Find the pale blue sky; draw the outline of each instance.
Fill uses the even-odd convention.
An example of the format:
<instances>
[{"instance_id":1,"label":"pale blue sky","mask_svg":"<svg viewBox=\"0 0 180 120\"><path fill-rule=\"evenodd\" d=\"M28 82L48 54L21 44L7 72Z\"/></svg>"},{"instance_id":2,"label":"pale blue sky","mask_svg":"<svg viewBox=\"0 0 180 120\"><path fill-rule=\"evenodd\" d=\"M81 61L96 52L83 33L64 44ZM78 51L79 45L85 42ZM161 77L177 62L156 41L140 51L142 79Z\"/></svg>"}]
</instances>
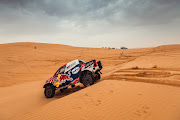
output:
<instances>
[{"instance_id":1,"label":"pale blue sky","mask_svg":"<svg viewBox=\"0 0 180 120\"><path fill-rule=\"evenodd\" d=\"M120 48L121 46L125 46L129 48L137 48L150 47L168 44L180 44L180 0L66 0L43 0L39 1L35 0L0 0L0 43L19 42L37 42L48 43L65 44L74 46L95 47L113 47Z\"/></svg>"}]
</instances>

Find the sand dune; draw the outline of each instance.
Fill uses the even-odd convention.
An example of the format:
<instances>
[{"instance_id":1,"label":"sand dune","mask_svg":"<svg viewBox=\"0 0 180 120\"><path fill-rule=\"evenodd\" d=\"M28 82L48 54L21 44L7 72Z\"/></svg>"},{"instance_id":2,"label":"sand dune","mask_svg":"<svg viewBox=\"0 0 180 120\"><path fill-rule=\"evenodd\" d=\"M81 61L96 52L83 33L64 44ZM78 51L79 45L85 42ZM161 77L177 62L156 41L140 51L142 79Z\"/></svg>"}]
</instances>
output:
<instances>
[{"instance_id":1,"label":"sand dune","mask_svg":"<svg viewBox=\"0 0 180 120\"><path fill-rule=\"evenodd\" d=\"M86 48L66 46L66 45L45 44L39 43L13 43L11 44L0 44L0 78L1 76L0 85L0 120L14 119L16 120L35 119L81 119L106 119L143 120L180 120L180 87L180 45L170 45L153 48L120 50L114 49ZM63 93L57 91L54 98L50 99L45 98L44 96L42 87L46 79L47 79L62 65L69 61L74 60L75 59L81 59L88 61L94 59L101 60L103 64L102 77L101 81L92 86L85 88L80 83L74 88L69 88Z\"/></svg>"},{"instance_id":2,"label":"sand dune","mask_svg":"<svg viewBox=\"0 0 180 120\"><path fill-rule=\"evenodd\" d=\"M159 66L158 67L158 68L176 70L180 70L180 62L177 61L180 61L180 45L171 45L169 46L162 46L152 49L152 52L149 53L140 57L133 61L129 62L129 63L124 65L122 68L122 69L129 68L136 66L140 67L141 68L151 68L155 65Z\"/></svg>"},{"instance_id":3,"label":"sand dune","mask_svg":"<svg viewBox=\"0 0 180 120\"><path fill-rule=\"evenodd\" d=\"M107 80L102 82L101 82L92 86L79 91L70 95L64 97L60 99L53 100L45 105L42 106L35 110L33 110L24 114L20 114L9 119L24 119L22 120L31 119L35 120L38 119L42 119L46 120L53 119L85 119L89 120L94 119L101 119L105 120L112 119L123 119L127 120L132 119L151 119L149 120L160 119L166 120L173 119L178 119L180 114L176 111L179 103L180 95L180 88L177 88L166 86L150 84L143 83L125 82L113 80Z\"/></svg>"}]
</instances>

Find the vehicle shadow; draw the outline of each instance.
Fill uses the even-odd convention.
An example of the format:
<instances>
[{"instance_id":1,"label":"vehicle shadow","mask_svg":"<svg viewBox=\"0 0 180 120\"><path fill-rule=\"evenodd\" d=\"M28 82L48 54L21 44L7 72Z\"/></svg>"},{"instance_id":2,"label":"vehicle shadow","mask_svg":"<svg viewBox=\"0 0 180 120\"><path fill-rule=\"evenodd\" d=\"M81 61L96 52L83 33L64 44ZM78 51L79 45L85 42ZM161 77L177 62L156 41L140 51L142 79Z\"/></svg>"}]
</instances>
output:
<instances>
[{"instance_id":1,"label":"vehicle shadow","mask_svg":"<svg viewBox=\"0 0 180 120\"><path fill-rule=\"evenodd\" d=\"M72 88L70 86L67 90L66 88L63 92L60 92L60 90L57 90L54 96L54 98L61 98L76 92L80 90L86 88L82 85L83 86L79 85Z\"/></svg>"},{"instance_id":2,"label":"vehicle shadow","mask_svg":"<svg viewBox=\"0 0 180 120\"><path fill-rule=\"evenodd\" d=\"M54 98L53 96L54 99L61 98L76 92L85 88L87 88L82 84L77 84L76 86L72 88L73 87L68 87L68 89L66 89L62 92L59 91L61 90L57 90L55 93ZM100 80L94 83L94 85L98 83L104 81L102 80L104 79Z\"/></svg>"}]
</instances>

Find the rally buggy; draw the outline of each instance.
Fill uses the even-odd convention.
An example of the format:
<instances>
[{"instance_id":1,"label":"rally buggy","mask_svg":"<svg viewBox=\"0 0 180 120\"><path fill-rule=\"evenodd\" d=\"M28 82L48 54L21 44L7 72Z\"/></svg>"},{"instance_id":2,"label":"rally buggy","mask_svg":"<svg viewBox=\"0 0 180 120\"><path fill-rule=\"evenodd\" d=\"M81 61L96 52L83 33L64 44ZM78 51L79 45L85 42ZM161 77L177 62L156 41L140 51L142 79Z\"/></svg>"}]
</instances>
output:
<instances>
[{"instance_id":1,"label":"rally buggy","mask_svg":"<svg viewBox=\"0 0 180 120\"><path fill-rule=\"evenodd\" d=\"M76 83L82 83L85 87L88 86L95 84L93 83L100 79L100 74L103 74L99 71L102 69L102 65L101 61L99 61L93 60L86 63L85 61L81 60L74 60L64 65L57 70L53 76L48 79L43 87L44 89L45 87L44 93L47 98L51 98L54 96L55 92L55 90L61 90L59 91L63 92L63 90L68 88L68 86L74 87Z\"/></svg>"}]
</instances>

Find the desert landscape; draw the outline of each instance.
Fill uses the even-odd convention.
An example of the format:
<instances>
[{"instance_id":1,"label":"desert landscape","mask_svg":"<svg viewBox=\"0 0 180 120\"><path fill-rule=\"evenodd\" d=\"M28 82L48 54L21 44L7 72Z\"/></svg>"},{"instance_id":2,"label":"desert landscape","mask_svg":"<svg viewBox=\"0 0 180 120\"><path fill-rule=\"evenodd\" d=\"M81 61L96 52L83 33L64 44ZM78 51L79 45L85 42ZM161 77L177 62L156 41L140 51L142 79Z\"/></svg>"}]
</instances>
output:
<instances>
[{"instance_id":1,"label":"desert landscape","mask_svg":"<svg viewBox=\"0 0 180 120\"><path fill-rule=\"evenodd\" d=\"M23 42L25 43L16 43L0 44L0 106L0 120L52 120L54 119L67 120L71 119L76 120L155 120L180 120L180 45L165 45L152 48L130 49L115 49L95 48L75 47L57 44L33 43ZM75 59L78 59L88 61L93 59L100 60L103 65L101 80L95 84L85 88L80 82L73 88L70 87L62 93L60 91L56 91L55 96L49 99L44 96L44 91L43 86L46 80L54 74L59 67Z\"/></svg>"}]
</instances>

